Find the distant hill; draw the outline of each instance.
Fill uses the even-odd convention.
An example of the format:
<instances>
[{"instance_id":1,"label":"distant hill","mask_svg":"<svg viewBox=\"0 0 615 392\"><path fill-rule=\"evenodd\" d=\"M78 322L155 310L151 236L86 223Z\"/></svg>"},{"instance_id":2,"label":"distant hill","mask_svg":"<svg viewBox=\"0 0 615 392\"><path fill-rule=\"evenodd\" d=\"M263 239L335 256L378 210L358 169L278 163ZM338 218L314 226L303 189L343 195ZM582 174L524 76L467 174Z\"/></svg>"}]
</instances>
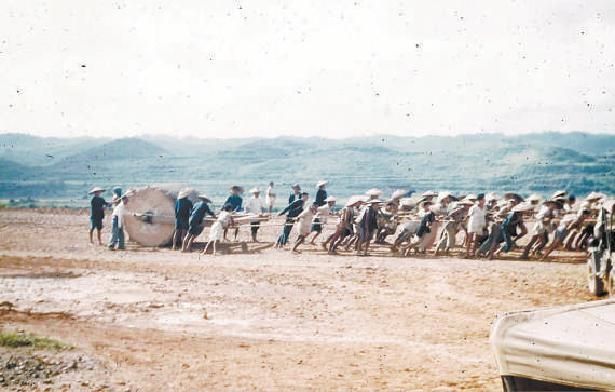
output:
<instances>
[{"instance_id":1,"label":"distant hill","mask_svg":"<svg viewBox=\"0 0 615 392\"><path fill-rule=\"evenodd\" d=\"M541 133L508 137L497 134L481 134L446 137L441 136L407 137L385 135L344 139L303 138L299 137L228 139L179 138L155 136L109 140L93 138L44 138L15 134L0 135L2 150L0 157L0 198L17 197L83 199L87 189L93 185L129 187L168 182L189 184L221 201L230 185L237 183L248 187L256 185L263 187L270 181L275 181L279 193L284 194L291 183L300 182L309 192L317 179L324 178L330 180L330 193L343 197L377 186L388 192L396 188L406 188L418 190L445 189L460 193L492 190L549 193L562 187L580 195L596 189L615 195L615 135Z\"/></svg>"},{"instance_id":2,"label":"distant hill","mask_svg":"<svg viewBox=\"0 0 615 392\"><path fill-rule=\"evenodd\" d=\"M37 166L52 165L58 161L76 153L95 146L106 143L109 139L83 137L77 138L46 138L22 134L12 133L0 134L0 159L5 159L15 161L22 164L30 166Z\"/></svg>"}]
</instances>

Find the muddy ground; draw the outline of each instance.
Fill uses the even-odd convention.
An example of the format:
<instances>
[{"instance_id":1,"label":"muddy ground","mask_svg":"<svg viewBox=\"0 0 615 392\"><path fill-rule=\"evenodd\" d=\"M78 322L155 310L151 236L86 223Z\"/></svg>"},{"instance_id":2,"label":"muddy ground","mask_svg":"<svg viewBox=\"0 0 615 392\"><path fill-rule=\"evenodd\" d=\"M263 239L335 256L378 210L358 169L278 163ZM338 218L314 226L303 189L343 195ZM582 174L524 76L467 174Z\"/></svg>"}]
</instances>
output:
<instances>
[{"instance_id":1,"label":"muddy ground","mask_svg":"<svg viewBox=\"0 0 615 392\"><path fill-rule=\"evenodd\" d=\"M89 366L75 369L46 383L35 381L25 390L100 390L141 391L247 389L272 390L303 389L476 390L502 390L488 338L490 327L499 313L536 307L576 303L592 299L586 289L583 259L567 253L550 262L507 260L468 260L457 257L394 257L384 248L377 248L370 257L329 256L317 248L306 246L303 254L296 255L264 245L250 246L250 254L234 251L231 255L199 257L198 253L182 254L165 249L142 248L131 245L126 252L110 252L103 247L90 245L87 239L88 217L82 213L60 210L0 210L0 300L11 304L0 309L0 322L4 330L20 330L64 341L76 348L60 355L67 364L77 355L87 359ZM0 347L3 371L10 355L25 355ZM262 240L273 240L276 228L263 228ZM246 239L249 233L243 229L239 238Z\"/></svg>"}]
</instances>

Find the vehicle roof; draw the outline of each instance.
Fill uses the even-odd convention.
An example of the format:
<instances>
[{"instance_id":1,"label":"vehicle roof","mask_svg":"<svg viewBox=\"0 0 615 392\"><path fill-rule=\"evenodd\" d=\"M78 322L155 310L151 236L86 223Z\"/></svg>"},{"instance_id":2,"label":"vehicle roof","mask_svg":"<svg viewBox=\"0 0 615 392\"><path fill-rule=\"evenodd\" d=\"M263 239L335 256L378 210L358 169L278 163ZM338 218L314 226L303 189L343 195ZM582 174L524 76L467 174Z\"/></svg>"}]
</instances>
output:
<instances>
[{"instance_id":1,"label":"vehicle roof","mask_svg":"<svg viewBox=\"0 0 615 392\"><path fill-rule=\"evenodd\" d=\"M502 316L494 323L491 333L491 342L501 376L516 376L558 383L583 388L592 388L606 390L615 390L615 299L611 299L555 308L508 313Z\"/></svg>"}]
</instances>

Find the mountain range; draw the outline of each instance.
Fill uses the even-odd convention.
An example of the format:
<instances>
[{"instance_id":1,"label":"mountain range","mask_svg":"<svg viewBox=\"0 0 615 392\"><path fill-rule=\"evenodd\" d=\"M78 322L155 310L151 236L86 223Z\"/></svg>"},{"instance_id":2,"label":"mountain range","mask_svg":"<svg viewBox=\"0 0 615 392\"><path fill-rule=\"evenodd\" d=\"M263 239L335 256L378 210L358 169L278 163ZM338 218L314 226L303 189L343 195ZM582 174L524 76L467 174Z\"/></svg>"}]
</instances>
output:
<instances>
[{"instance_id":1,"label":"mountain range","mask_svg":"<svg viewBox=\"0 0 615 392\"><path fill-rule=\"evenodd\" d=\"M418 190L445 189L457 193L488 191L517 191L523 193L538 192L546 195L560 188L581 195L594 190L615 194L615 135L576 133L541 133L510 136L489 133L447 137L443 136L405 137L387 135L341 139L306 138L298 137L223 139L182 138L156 136L116 139L87 137L75 138L45 138L22 134L8 133L0 135L0 199L31 198L65 200L69 203L82 204L87 198L87 190L95 185L109 187L118 185L124 188L163 183L184 183L206 192L220 202L232 184L266 187L269 181L275 181L278 194L287 194L290 184L298 182L310 192L319 178L330 180L329 192L344 198L376 186L388 192L398 188Z\"/></svg>"}]
</instances>

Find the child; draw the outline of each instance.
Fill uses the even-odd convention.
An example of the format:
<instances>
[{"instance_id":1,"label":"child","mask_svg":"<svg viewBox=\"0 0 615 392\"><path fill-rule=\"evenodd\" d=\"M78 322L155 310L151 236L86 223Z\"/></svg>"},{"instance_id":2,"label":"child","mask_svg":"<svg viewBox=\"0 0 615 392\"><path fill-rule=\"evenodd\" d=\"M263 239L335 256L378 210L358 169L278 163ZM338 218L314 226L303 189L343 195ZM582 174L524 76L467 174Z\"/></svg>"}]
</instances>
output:
<instances>
[{"instance_id":1,"label":"child","mask_svg":"<svg viewBox=\"0 0 615 392\"><path fill-rule=\"evenodd\" d=\"M91 202L91 213L90 217L91 223L91 227L89 233L90 243L93 243L93 232L95 228L97 231L97 235L98 245L102 245L101 236L101 230L103 226L102 222L105 216L105 208L109 205L104 198L100 197L101 193L106 190L99 187L95 187L88 193L93 195Z\"/></svg>"},{"instance_id":2,"label":"child","mask_svg":"<svg viewBox=\"0 0 615 392\"><path fill-rule=\"evenodd\" d=\"M208 248L213 242L213 255L216 256L216 243L222 239L224 231L233 225L233 219L231 213L234 208L231 204L225 204L216 221L212 226L210 230L209 235L208 241L202 253L203 255L206 254Z\"/></svg>"},{"instance_id":3,"label":"child","mask_svg":"<svg viewBox=\"0 0 615 392\"><path fill-rule=\"evenodd\" d=\"M112 236L108 246L110 250L115 250L115 246L117 245L117 249L121 250L125 249L125 241L124 237L123 224L124 220L123 217L125 210L125 206L128 202L128 198L125 193L121 198L116 195L113 196L112 202L114 205L112 216Z\"/></svg>"},{"instance_id":4,"label":"child","mask_svg":"<svg viewBox=\"0 0 615 392\"><path fill-rule=\"evenodd\" d=\"M292 247L292 252L296 253L300 253L297 249L299 245L303 244L305 240L311 232L312 225L312 221L317 211L317 205L313 203L310 207L299 214L298 219L298 225L297 223L299 234L297 240L293 248Z\"/></svg>"}]
</instances>

